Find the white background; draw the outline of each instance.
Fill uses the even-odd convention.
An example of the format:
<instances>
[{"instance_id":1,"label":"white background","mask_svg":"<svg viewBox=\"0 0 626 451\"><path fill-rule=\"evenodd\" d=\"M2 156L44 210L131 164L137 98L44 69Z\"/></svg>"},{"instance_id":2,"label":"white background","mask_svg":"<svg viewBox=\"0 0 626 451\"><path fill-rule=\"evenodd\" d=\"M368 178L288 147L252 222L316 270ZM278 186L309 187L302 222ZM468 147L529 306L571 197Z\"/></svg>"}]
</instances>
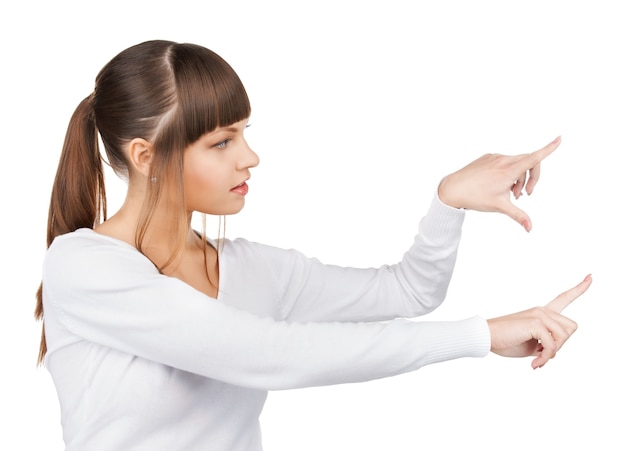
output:
<instances>
[{"instance_id":1,"label":"white background","mask_svg":"<svg viewBox=\"0 0 626 451\"><path fill-rule=\"evenodd\" d=\"M624 267L623 202L624 128L626 124L626 18L618 1L436 1L199 1L140 2L5 2L0 9L2 142L2 260L0 412L4 418L0 434L0 450L63 450L56 395L47 370L35 366L40 327L32 317L43 254L49 193L67 123L75 105L92 91L95 74L114 54L135 43L156 38L203 44L228 60L245 83L254 108L248 138L262 160L253 173L245 212L228 220L227 235L297 249L326 262L356 266L376 266L397 261L410 244L441 177L487 152L512 154L533 151L562 134L562 146L545 161L536 193L518 202L530 214L535 226L530 235L504 215L468 212L457 268L446 303L427 319L460 319L477 314L490 317L542 304L592 272L595 282L587 293L566 311L580 327L556 360L533 372L528 359L508 360L494 356L448 362L395 378L361 384L271 393L262 420L267 451L297 450L602 449L624 449L623 291ZM110 176L111 213L119 203L125 185Z\"/></svg>"}]
</instances>

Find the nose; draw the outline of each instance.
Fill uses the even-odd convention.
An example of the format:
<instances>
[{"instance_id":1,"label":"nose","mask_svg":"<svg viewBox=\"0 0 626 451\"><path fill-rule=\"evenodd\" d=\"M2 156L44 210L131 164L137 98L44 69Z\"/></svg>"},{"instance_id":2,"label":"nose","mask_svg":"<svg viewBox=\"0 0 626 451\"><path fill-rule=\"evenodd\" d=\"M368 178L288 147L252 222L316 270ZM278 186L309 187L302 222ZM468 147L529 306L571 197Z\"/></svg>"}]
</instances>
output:
<instances>
[{"instance_id":1,"label":"nose","mask_svg":"<svg viewBox=\"0 0 626 451\"><path fill-rule=\"evenodd\" d=\"M250 147L246 141L243 151L243 155L239 163L239 169L246 169L250 168L255 167L259 164L260 160L258 156Z\"/></svg>"}]
</instances>

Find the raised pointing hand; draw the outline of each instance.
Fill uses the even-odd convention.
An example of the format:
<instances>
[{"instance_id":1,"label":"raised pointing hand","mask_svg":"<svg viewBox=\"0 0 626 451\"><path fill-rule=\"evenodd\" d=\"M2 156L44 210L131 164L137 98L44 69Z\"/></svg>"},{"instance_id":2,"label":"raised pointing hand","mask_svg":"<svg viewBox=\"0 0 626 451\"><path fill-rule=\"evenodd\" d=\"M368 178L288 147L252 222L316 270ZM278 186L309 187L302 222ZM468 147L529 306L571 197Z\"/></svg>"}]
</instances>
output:
<instances>
[{"instance_id":1,"label":"raised pointing hand","mask_svg":"<svg viewBox=\"0 0 626 451\"><path fill-rule=\"evenodd\" d=\"M537 307L524 311L488 320L491 336L491 351L499 355L510 357L516 357L537 356L532 362L533 369L541 367L549 361L577 329L577 324L561 314L564 309L587 290L592 282L591 275L587 275L584 280L574 287L562 293L544 307Z\"/></svg>"},{"instance_id":2,"label":"raised pointing hand","mask_svg":"<svg viewBox=\"0 0 626 451\"><path fill-rule=\"evenodd\" d=\"M438 192L441 200L448 205L454 207L486 212L498 212L506 214L524 227L529 232L532 227L530 217L521 209L513 204L511 200L511 193L516 199L521 196L523 188L529 196L533 191L540 176L541 162L559 146L561 140L558 136L554 141L534 152L512 156L496 154L486 154L459 170L447 176L441 181Z\"/></svg>"}]
</instances>

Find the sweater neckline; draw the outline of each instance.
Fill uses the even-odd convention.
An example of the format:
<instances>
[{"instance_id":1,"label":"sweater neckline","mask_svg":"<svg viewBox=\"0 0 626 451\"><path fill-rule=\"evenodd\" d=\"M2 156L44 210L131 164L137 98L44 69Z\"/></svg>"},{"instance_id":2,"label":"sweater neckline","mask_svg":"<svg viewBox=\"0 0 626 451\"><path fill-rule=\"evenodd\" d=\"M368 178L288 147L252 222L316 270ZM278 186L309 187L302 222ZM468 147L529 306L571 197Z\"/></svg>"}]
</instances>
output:
<instances>
[{"instance_id":1,"label":"sweater neckline","mask_svg":"<svg viewBox=\"0 0 626 451\"><path fill-rule=\"evenodd\" d=\"M154 266L154 263L146 256L135 247L124 241L114 237L100 233L90 228L78 228L74 233L90 235L90 236L107 241L114 245L127 248L129 250L136 252L142 256ZM222 287L225 280L224 276L225 274L225 266L223 263L224 253L224 247L221 252L218 250L219 254L218 259L219 277L219 281L217 295L215 299L220 300L222 292ZM216 249L218 249L215 240L207 237L208 243ZM171 276L163 275L167 277L173 277ZM155 265L155 269L157 269Z\"/></svg>"}]
</instances>

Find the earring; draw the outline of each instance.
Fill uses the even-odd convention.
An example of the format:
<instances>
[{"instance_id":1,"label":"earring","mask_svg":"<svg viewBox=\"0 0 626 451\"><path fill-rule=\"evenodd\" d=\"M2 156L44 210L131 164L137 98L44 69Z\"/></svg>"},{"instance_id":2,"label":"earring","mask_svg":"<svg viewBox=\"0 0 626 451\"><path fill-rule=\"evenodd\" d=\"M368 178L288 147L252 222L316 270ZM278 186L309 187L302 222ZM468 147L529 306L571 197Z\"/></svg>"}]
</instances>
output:
<instances>
[{"instance_id":1,"label":"earring","mask_svg":"<svg viewBox=\"0 0 626 451\"><path fill-rule=\"evenodd\" d=\"M150 179L150 180L152 183L156 183L157 182L157 178L156 176L152 176Z\"/></svg>"}]
</instances>

